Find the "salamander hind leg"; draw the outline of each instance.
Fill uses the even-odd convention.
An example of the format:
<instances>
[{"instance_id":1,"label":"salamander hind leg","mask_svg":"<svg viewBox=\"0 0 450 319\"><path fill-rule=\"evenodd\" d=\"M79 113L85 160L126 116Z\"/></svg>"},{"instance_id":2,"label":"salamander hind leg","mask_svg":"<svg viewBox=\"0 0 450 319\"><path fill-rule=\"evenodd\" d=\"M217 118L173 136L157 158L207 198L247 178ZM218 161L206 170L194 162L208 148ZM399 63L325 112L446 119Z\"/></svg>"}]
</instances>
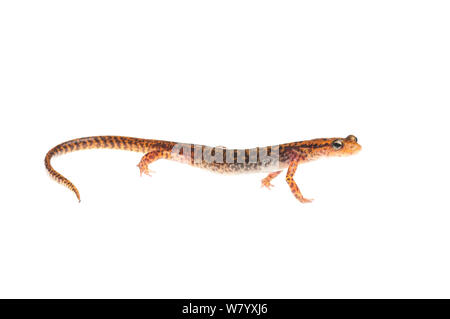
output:
<instances>
[{"instance_id":1,"label":"salamander hind leg","mask_svg":"<svg viewBox=\"0 0 450 319\"><path fill-rule=\"evenodd\" d=\"M301 192L293 178L294 175L296 171L298 165L298 161L294 161L290 163L287 173L286 177L286 181L295 197L301 202L304 203L309 203L314 199L310 199L304 198Z\"/></svg>"},{"instance_id":2,"label":"salamander hind leg","mask_svg":"<svg viewBox=\"0 0 450 319\"><path fill-rule=\"evenodd\" d=\"M271 172L268 176L263 179L262 179L261 183L261 187L265 187L270 190L272 186L273 187L275 186L271 184L271 181L281 173L282 172L281 170L279 171Z\"/></svg>"},{"instance_id":3,"label":"salamander hind leg","mask_svg":"<svg viewBox=\"0 0 450 319\"><path fill-rule=\"evenodd\" d=\"M140 175L145 174L150 176L152 175L150 174L155 172L151 170L148 167L149 164L155 161L164 157L161 151L151 151L143 156L137 166L139 167L140 171Z\"/></svg>"}]
</instances>

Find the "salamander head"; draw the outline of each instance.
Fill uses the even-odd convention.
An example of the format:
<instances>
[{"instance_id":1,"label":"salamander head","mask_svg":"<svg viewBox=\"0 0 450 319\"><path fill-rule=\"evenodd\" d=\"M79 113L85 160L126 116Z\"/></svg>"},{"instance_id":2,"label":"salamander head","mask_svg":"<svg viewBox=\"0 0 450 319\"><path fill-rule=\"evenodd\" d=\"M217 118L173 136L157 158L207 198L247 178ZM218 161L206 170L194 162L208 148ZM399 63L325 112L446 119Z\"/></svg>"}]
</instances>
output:
<instances>
[{"instance_id":1,"label":"salamander head","mask_svg":"<svg viewBox=\"0 0 450 319\"><path fill-rule=\"evenodd\" d=\"M341 138L329 139L329 144L326 148L326 155L331 156L347 156L355 154L361 150L361 146L357 143L357 139L354 135L350 135L345 138Z\"/></svg>"},{"instance_id":2,"label":"salamander head","mask_svg":"<svg viewBox=\"0 0 450 319\"><path fill-rule=\"evenodd\" d=\"M299 151L307 156L306 157L305 160L312 160L317 159L322 157L335 156L347 156L355 154L361 150L361 146L357 143L357 139L354 135L350 135L345 138L327 138L315 139L307 141L301 142L301 145Z\"/></svg>"}]
</instances>

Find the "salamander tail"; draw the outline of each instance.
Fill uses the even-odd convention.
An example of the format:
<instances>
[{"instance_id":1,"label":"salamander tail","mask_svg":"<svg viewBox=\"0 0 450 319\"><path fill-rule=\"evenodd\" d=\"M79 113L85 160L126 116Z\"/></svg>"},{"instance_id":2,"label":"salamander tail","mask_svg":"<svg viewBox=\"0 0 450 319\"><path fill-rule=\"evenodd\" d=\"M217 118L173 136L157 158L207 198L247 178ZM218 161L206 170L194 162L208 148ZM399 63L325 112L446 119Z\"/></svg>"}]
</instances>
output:
<instances>
[{"instance_id":1,"label":"salamander tail","mask_svg":"<svg viewBox=\"0 0 450 319\"><path fill-rule=\"evenodd\" d=\"M145 153L152 149L153 145L161 141L119 136L93 136L91 137L87 137L71 140L60 144L51 149L46 155L45 160L45 166L48 172L53 179L62 184L74 192L78 200L80 201L80 195L78 190L72 182L71 182L65 177L56 171L51 165L51 160L54 156L68 153L79 150L92 149L115 149Z\"/></svg>"}]
</instances>

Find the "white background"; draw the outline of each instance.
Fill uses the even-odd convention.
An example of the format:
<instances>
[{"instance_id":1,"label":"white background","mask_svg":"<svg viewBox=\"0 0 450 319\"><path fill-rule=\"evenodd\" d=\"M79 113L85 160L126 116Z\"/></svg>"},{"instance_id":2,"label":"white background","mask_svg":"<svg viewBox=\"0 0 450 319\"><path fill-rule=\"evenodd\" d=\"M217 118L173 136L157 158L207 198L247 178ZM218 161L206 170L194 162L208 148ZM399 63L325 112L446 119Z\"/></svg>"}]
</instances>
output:
<instances>
[{"instance_id":1,"label":"white background","mask_svg":"<svg viewBox=\"0 0 450 319\"><path fill-rule=\"evenodd\" d=\"M122 297L171 298L224 297L249 298L450 297L449 135L447 110L450 105L450 7L448 1L238 1L2 1L0 5L0 104L1 108L0 297ZM76 184L83 198L80 205L71 192L50 179L44 168L44 156L52 146L72 138L111 134L241 148L323 137L357 135L364 150L354 157L326 159L300 166L295 178L305 196L316 199L312 204L300 204L292 195L282 175L274 180L274 190L260 189L260 180L266 175L221 176L177 163L160 161L153 164L154 177L140 177L136 166L141 154L109 150L91 150L55 158L53 166Z\"/></svg>"}]
</instances>

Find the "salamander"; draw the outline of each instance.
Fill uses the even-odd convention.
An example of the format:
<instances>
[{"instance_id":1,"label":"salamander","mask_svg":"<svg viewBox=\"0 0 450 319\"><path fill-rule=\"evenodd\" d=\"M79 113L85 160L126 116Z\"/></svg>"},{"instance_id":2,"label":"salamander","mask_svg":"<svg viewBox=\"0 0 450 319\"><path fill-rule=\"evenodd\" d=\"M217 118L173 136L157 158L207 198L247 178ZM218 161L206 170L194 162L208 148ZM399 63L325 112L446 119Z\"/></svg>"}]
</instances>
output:
<instances>
[{"instance_id":1,"label":"salamander","mask_svg":"<svg viewBox=\"0 0 450 319\"><path fill-rule=\"evenodd\" d=\"M115 149L145 153L138 165L141 174L152 175L148 165L160 159L165 159L187 164L221 174L235 174L265 172L269 173L261 182L261 187L272 188L271 181L287 168L285 179L296 199L303 203L311 202L313 200L305 198L294 180L294 175L299 164L324 157L337 156L346 156L354 154L360 151L361 147L354 135L350 135L345 138L321 138L262 147L257 147L249 149L228 149L222 146L211 147L203 145L180 143L168 141L118 136L96 136L79 138L67 141L56 146L49 150L45 158L45 166L50 176L55 180L70 189L80 202L80 193L73 183L54 169L50 163L53 156L80 150L93 149Z\"/></svg>"}]
</instances>

